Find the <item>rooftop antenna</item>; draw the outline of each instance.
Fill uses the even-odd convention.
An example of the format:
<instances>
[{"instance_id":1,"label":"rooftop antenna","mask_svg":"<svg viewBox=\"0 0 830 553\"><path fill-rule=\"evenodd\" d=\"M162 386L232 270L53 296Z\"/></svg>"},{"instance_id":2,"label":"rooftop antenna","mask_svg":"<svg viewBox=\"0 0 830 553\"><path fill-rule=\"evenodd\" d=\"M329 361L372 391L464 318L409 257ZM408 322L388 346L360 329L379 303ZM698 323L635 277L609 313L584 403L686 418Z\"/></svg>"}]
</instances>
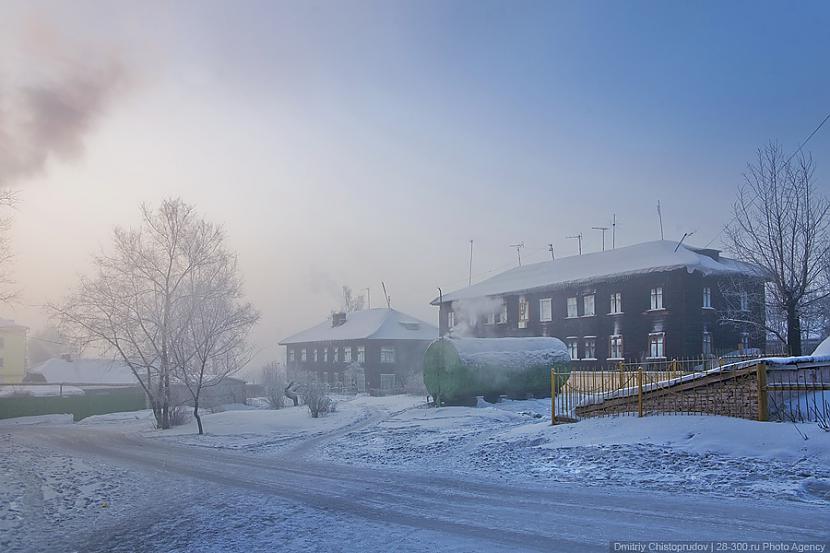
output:
<instances>
[{"instance_id":1,"label":"rooftop antenna","mask_svg":"<svg viewBox=\"0 0 830 553\"><path fill-rule=\"evenodd\" d=\"M365 290L367 293L367 309L371 309L371 300L370 289L369 287L362 289Z\"/></svg>"},{"instance_id":2,"label":"rooftop antenna","mask_svg":"<svg viewBox=\"0 0 830 553\"><path fill-rule=\"evenodd\" d=\"M673 252L677 252L679 248L682 244L685 239L686 238L693 235L697 231L693 231L690 233L684 233L681 239L676 246Z\"/></svg>"},{"instance_id":3,"label":"rooftop antenna","mask_svg":"<svg viewBox=\"0 0 830 553\"><path fill-rule=\"evenodd\" d=\"M602 227L596 226L594 227L590 227L594 230L598 230L602 232L602 251L605 251L605 234L609 229L609 227Z\"/></svg>"},{"instance_id":4,"label":"rooftop antenna","mask_svg":"<svg viewBox=\"0 0 830 553\"><path fill-rule=\"evenodd\" d=\"M469 267L469 271L468 286L471 286L472 277L472 273L473 251L473 241L472 239L468 242L470 242L470 246Z\"/></svg>"},{"instance_id":5,"label":"rooftop antenna","mask_svg":"<svg viewBox=\"0 0 830 553\"><path fill-rule=\"evenodd\" d=\"M513 244L509 245L509 247L516 248L518 260L518 266L522 266L521 257L521 248L525 247L524 242L520 242L522 243Z\"/></svg>"},{"instance_id":6,"label":"rooftop antenna","mask_svg":"<svg viewBox=\"0 0 830 553\"><path fill-rule=\"evenodd\" d=\"M615 245L616 225L616 213L612 214L612 249L615 249Z\"/></svg>"},{"instance_id":7,"label":"rooftop antenna","mask_svg":"<svg viewBox=\"0 0 830 553\"><path fill-rule=\"evenodd\" d=\"M552 243L549 243L548 245L548 249L551 255L552 262L554 260L555 260L554 248Z\"/></svg>"},{"instance_id":8,"label":"rooftop antenna","mask_svg":"<svg viewBox=\"0 0 830 553\"><path fill-rule=\"evenodd\" d=\"M582 255L582 242L583 234L580 232L579 234L571 236L566 236L567 239L577 239L578 241L578 249L579 255Z\"/></svg>"},{"instance_id":9,"label":"rooftop antenna","mask_svg":"<svg viewBox=\"0 0 830 553\"><path fill-rule=\"evenodd\" d=\"M387 305L388 308L391 309L391 297L387 294L387 290L384 282L382 280L382 286Z\"/></svg>"},{"instance_id":10,"label":"rooftop antenna","mask_svg":"<svg viewBox=\"0 0 830 553\"><path fill-rule=\"evenodd\" d=\"M659 223L661 240L664 240L663 224L661 208L660 202L658 199L657 206L657 211Z\"/></svg>"}]
</instances>

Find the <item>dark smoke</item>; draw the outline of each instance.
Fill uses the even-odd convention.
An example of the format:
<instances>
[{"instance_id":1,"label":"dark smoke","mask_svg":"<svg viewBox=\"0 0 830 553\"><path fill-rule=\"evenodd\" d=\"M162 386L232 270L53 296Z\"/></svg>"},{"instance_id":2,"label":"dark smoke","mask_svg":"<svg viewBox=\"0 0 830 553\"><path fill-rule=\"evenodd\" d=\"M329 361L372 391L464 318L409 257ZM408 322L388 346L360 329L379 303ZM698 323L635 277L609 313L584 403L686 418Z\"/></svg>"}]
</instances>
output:
<instances>
[{"instance_id":1,"label":"dark smoke","mask_svg":"<svg viewBox=\"0 0 830 553\"><path fill-rule=\"evenodd\" d=\"M48 160L54 157L66 160L75 159L83 153L83 141L122 88L125 80L123 64L116 62L94 65L79 62L63 66L49 81L30 83L25 85L0 88L0 187L6 187L12 183L42 172Z\"/></svg>"}]
</instances>

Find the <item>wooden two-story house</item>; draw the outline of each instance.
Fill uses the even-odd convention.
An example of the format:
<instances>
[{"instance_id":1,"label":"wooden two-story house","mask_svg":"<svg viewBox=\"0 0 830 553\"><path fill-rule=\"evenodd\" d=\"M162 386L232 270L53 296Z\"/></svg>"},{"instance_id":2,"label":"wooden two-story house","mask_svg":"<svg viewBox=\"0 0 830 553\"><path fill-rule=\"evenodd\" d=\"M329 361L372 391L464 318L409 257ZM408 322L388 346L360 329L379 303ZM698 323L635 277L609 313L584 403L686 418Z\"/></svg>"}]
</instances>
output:
<instances>
[{"instance_id":1,"label":"wooden two-story house","mask_svg":"<svg viewBox=\"0 0 830 553\"><path fill-rule=\"evenodd\" d=\"M594 253L517 267L476 284L444 295L431 303L440 306L439 322L440 332L480 337L499 336L554 336L566 342L572 359L592 364L606 364L610 362L690 358L753 348L765 349L765 333L760 326L745 321L764 322L765 281L757 268L721 256L718 250L691 247L669 241L656 241Z\"/></svg>"},{"instance_id":2,"label":"wooden two-story house","mask_svg":"<svg viewBox=\"0 0 830 553\"><path fill-rule=\"evenodd\" d=\"M421 383L422 358L424 352L431 342L438 338L438 329L430 324L391 308L378 308L345 313L341 312L333 313L329 320L282 340L279 344L286 347L287 370L294 374L334 386L354 386L360 391L386 393L402 390L410 379Z\"/></svg>"}]
</instances>

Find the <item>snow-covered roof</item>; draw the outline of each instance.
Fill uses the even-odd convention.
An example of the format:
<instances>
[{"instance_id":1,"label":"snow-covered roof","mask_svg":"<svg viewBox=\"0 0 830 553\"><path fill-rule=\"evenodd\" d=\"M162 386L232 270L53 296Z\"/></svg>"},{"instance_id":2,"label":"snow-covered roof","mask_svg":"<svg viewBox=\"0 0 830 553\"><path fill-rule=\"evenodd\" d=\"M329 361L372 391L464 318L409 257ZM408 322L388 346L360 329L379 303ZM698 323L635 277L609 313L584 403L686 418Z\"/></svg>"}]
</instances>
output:
<instances>
[{"instance_id":1,"label":"snow-covered roof","mask_svg":"<svg viewBox=\"0 0 830 553\"><path fill-rule=\"evenodd\" d=\"M29 373L42 374L47 383L94 384L123 384L128 385L137 384L137 380L129 367L122 363L116 361L101 359L75 359L71 361L60 358L52 358L32 369Z\"/></svg>"},{"instance_id":2,"label":"snow-covered roof","mask_svg":"<svg viewBox=\"0 0 830 553\"><path fill-rule=\"evenodd\" d=\"M377 308L347 313L345 323L333 327L331 318L320 324L284 339L279 344L284 345L300 343L340 341L365 339L366 340L435 340L438 336L438 330L435 326L393 309Z\"/></svg>"},{"instance_id":3,"label":"snow-covered roof","mask_svg":"<svg viewBox=\"0 0 830 553\"><path fill-rule=\"evenodd\" d=\"M670 241L652 241L606 251L568 257L517 267L470 286L443 295L444 302L521 292L538 289L579 284L598 280L644 273L670 271L684 268L691 273L697 271L705 275L718 274L742 274L759 277L761 273L757 268L733 259L710 255L719 252L683 245ZM431 303L436 306L440 300L436 298Z\"/></svg>"},{"instance_id":4,"label":"snow-covered roof","mask_svg":"<svg viewBox=\"0 0 830 553\"><path fill-rule=\"evenodd\" d=\"M27 327L17 324L14 320L10 319L6 319L0 318L0 329L19 330L27 330Z\"/></svg>"}]
</instances>

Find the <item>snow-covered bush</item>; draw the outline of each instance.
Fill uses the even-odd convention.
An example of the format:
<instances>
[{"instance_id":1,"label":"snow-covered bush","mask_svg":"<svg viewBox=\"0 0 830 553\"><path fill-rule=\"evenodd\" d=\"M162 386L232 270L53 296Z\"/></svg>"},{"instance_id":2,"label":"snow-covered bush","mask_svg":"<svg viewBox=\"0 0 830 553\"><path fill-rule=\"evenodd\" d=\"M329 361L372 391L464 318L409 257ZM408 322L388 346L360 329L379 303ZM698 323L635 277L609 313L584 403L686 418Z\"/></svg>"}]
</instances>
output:
<instances>
[{"instance_id":1,"label":"snow-covered bush","mask_svg":"<svg viewBox=\"0 0 830 553\"><path fill-rule=\"evenodd\" d=\"M334 403L328 396L326 392L326 388L324 384L317 382L312 382L305 385L300 394L303 402L308 408L312 418L318 418L320 414L323 414L334 411Z\"/></svg>"}]
</instances>

